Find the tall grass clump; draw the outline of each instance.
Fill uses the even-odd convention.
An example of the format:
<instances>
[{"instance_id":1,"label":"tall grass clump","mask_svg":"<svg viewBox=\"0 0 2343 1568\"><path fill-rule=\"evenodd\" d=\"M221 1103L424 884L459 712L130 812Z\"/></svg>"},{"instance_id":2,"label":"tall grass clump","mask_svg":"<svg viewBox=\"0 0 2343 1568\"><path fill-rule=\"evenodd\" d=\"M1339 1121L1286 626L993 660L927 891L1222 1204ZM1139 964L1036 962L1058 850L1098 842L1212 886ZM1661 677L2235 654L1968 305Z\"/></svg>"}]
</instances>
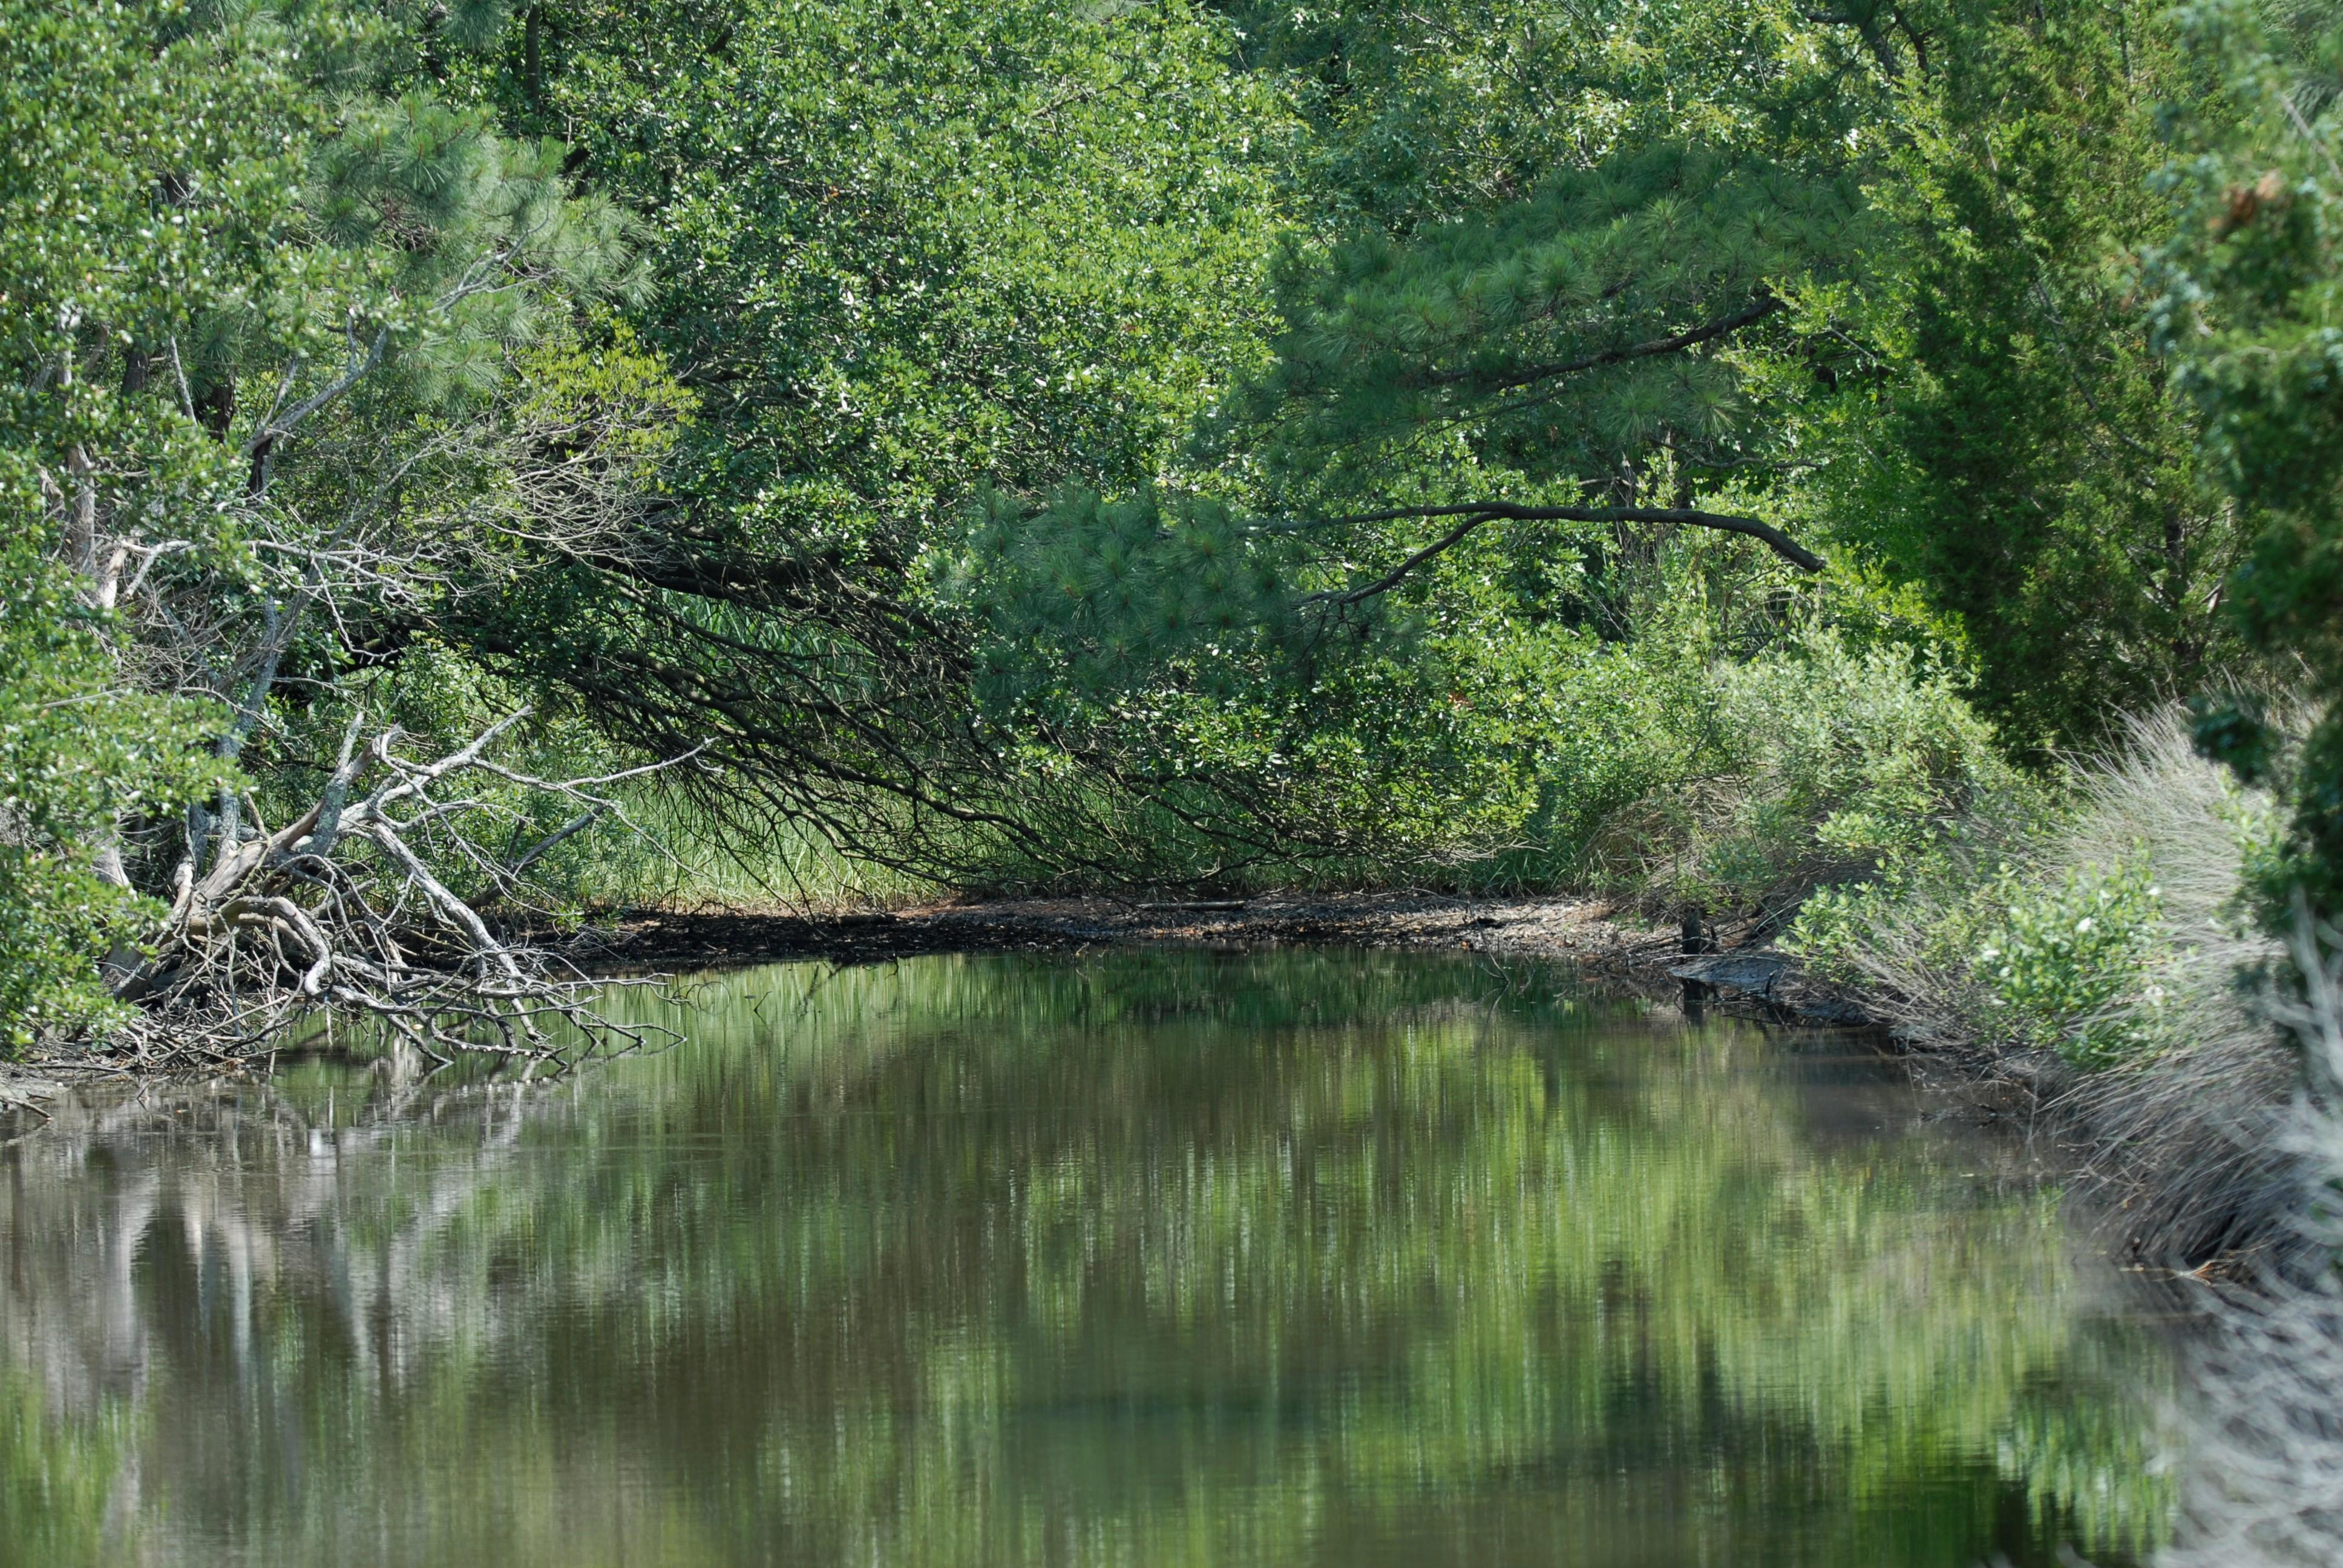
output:
<instances>
[{"instance_id":1,"label":"tall grass clump","mask_svg":"<svg viewBox=\"0 0 2343 1568\"><path fill-rule=\"evenodd\" d=\"M846 852L811 824L775 814L746 828L737 814L713 811L679 790L647 789L629 800L624 830L601 834L586 841L557 869L568 908L583 912L635 910L689 912L827 914L898 907L934 896L938 884Z\"/></svg>"},{"instance_id":2,"label":"tall grass clump","mask_svg":"<svg viewBox=\"0 0 2343 1568\"><path fill-rule=\"evenodd\" d=\"M2273 1000L2270 1011L2299 1048L2303 1087L2268 1128L2272 1149L2290 1161L2293 1255L2278 1254L2242 1285L2209 1290L2211 1325L2196 1348L2180 1543L2160 1561L2171 1568L2298 1568L2343 1561L2343 1284L2335 1263L2343 1244L2343 936L2298 910L2293 947L2300 990Z\"/></svg>"}]
</instances>

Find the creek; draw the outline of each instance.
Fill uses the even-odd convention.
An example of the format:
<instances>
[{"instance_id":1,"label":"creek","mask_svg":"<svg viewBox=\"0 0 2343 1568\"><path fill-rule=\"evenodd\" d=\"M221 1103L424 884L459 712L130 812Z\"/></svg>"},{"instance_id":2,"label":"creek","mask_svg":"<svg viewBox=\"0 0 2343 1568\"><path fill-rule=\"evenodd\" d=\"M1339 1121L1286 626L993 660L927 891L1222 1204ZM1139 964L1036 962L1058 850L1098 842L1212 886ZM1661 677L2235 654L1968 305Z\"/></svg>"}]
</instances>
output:
<instances>
[{"instance_id":1,"label":"creek","mask_svg":"<svg viewBox=\"0 0 2343 1568\"><path fill-rule=\"evenodd\" d=\"M1153 950L1052 959L946 956L846 970L800 963L711 976L679 1002L630 992L617 1004L675 1026L682 1042L528 1083L481 1070L293 1062L266 1082L76 1098L0 1152L0 1563L314 1565L876 1564L1792 1565L1806 1568L2137 1563L2163 1535L2171 1501L2155 1461L2173 1352L2147 1302L2078 1235L2020 1138L1978 1129L1854 1034L1788 1030L1600 997L1555 967L1428 954Z\"/></svg>"}]
</instances>

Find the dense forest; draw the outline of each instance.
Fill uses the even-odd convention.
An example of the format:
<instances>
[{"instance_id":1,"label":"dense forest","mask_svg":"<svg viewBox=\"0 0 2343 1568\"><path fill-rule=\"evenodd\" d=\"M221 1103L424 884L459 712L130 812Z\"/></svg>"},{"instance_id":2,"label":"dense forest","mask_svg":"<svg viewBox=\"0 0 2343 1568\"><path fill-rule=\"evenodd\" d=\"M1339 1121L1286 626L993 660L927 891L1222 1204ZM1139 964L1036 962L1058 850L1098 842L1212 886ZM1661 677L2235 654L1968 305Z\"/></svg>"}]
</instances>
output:
<instances>
[{"instance_id":1,"label":"dense forest","mask_svg":"<svg viewBox=\"0 0 2343 1568\"><path fill-rule=\"evenodd\" d=\"M2270 930L2343 901L2343 296L2338 290L2343 35L2318 5L1690 0L1302 8L738 0L8 4L0 176L0 474L13 516L0 632L0 1025L15 1050L191 1030L228 1048L320 1007L367 1010L423 1042L514 1044L562 1008L534 958L548 932L627 902L874 900L914 890L1231 890L1293 883L1595 890L1857 960L1916 897L1972 937L2082 898L2135 917L1966 980L2077 1061L2121 1052L2161 893L2121 850L2080 869L2045 849L2073 819L2081 758L2219 761L2247 908Z\"/></svg>"}]
</instances>

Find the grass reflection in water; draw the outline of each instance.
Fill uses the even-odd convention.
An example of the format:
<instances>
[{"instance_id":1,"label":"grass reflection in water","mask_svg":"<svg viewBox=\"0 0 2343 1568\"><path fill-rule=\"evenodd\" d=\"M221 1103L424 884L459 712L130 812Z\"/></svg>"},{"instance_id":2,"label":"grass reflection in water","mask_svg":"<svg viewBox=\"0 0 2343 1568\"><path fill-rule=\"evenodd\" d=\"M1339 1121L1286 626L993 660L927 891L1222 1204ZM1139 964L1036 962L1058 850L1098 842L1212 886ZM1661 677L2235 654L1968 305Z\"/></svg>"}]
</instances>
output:
<instances>
[{"instance_id":1,"label":"grass reflection in water","mask_svg":"<svg viewBox=\"0 0 2343 1568\"><path fill-rule=\"evenodd\" d=\"M1940 1564L2053 1563L2062 1536L2103 1563L2130 1561L2160 1533L2167 1500L2147 1461L2165 1354L2077 1251L2007 1146L1927 1125L1889 1069L1733 1021L1694 1028L1569 994L1564 976L1416 956L1173 952L1054 961L942 958L844 972L801 965L726 976L693 997L687 1045L537 1086L459 1085L322 1067L178 1105L87 1104L10 1151L0 1237L10 1262L0 1359L0 1562L538 1563Z\"/></svg>"}]
</instances>

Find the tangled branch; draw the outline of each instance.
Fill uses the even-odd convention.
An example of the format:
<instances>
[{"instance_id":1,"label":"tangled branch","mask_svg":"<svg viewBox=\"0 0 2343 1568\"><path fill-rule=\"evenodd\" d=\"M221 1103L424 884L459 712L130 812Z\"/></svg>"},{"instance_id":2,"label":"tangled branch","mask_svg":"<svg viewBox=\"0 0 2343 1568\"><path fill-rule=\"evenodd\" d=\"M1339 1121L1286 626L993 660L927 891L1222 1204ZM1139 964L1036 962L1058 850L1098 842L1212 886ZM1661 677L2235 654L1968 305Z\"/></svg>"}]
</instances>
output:
<instances>
[{"instance_id":1,"label":"tangled branch","mask_svg":"<svg viewBox=\"0 0 2343 1568\"><path fill-rule=\"evenodd\" d=\"M625 814L609 785L690 761L698 749L654 764L588 778L547 780L496 762L490 749L528 714L525 707L498 720L451 752L423 761L401 754L402 730L392 725L362 744L363 715L351 722L334 769L307 812L281 828L217 843L206 869L193 852L176 867L170 906L148 959L116 967L115 992L140 1009L127 1042L146 1063L235 1061L270 1048L307 1015L328 1008L365 1016L434 1062L478 1052L543 1060L642 1041L643 1030L608 1019L596 1006L608 981L588 979L541 948L500 935L487 910L520 890L522 875L551 849L601 817ZM577 813L526 847L493 854L471 829L515 814L455 788L481 776L574 804ZM478 872L483 890L468 897L448 884L449 867Z\"/></svg>"}]
</instances>

